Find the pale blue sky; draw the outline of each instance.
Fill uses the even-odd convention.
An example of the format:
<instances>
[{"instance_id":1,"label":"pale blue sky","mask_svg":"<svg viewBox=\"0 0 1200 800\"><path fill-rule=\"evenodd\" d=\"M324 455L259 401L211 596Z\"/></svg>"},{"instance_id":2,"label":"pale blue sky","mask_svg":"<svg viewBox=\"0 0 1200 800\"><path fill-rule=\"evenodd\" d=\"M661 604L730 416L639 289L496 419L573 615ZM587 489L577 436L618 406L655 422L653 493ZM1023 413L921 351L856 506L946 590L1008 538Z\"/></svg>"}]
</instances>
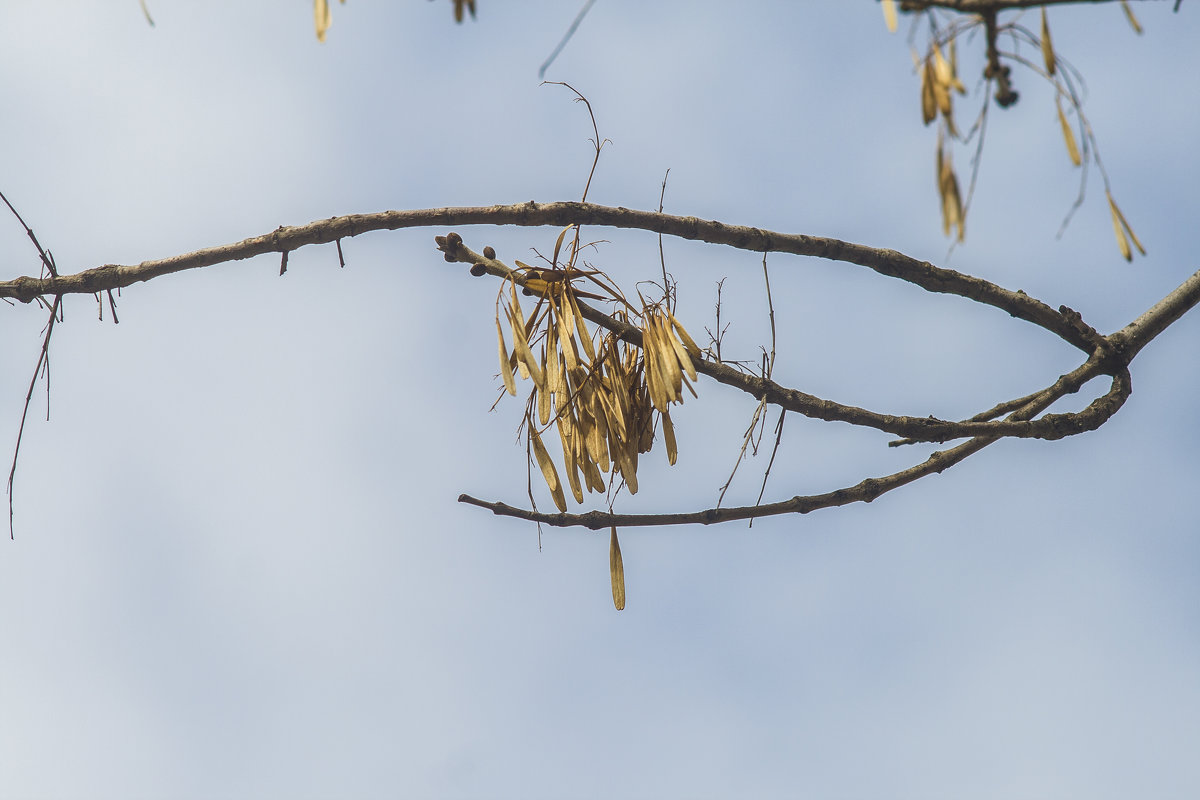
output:
<instances>
[{"instance_id":1,"label":"pale blue sky","mask_svg":"<svg viewBox=\"0 0 1200 800\"><path fill-rule=\"evenodd\" d=\"M1136 359L1131 400L1101 431L1059 442L1003 441L948 472L862 505L742 525L624 532L628 610L610 606L606 534L534 528L454 502L460 492L521 504L526 487L516 400L488 411L497 393L492 286L441 260L431 230L379 233L344 242L346 269L330 246L293 253L284 279L272 257L171 276L124 290L114 327L89 298L71 297L53 341L51 422L39 387L17 474L16 541L0 541L0 797L1186 797L1200 792L1200 581L1198 314L1182 319ZM149 2L158 26L147 27L137 2L13 3L0 34L5 132L0 185L66 271L163 257L333 215L404 208L578 199L591 160L587 113L560 87L538 85L537 69L579 9L577 3L479 0L479 18L456 27L445 2L337 3L327 43L316 44L308 2ZM1190 4L1136 3L1146 34L1134 36L1116 5L1051 10L1055 46L1087 76L1089 113L1120 203L1150 253L1129 265L1118 257L1098 178L1063 238L1054 235L1077 190L1047 89L1018 70L1019 105L992 118L966 243L947 258L933 183L934 131L923 128L904 28L889 36L876 3L598 2L546 78L571 82L591 99L606 145L590 200L652 209L668 167L667 211L894 248L1076 309L1104 333L1122 326L1196 270L1200 31ZM1006 315L833 263L774 255L770 262L780 332L777 378L808 392L893 413L961 417L1046 384L1078 364L1071 349ZM619 507L647 511L711 506L734 461L753 401L704 380L675 417L682 444L675 469L659 449L643 460L640 494ZM886 448L889 436L791 416L766 497L819 493L914 463L930 450ZM760 259L742 251L667 241L685 323L701 338L723 276L728 353L753 359L766 338ZM4 307L0 416L11 444L40 339L43 311ZM592 229L605 243L593 257L628 288L659 270L654 236ZM553 245L551 230L459 229L468 243L512 260ZM22 230L0 221L6 278L38 270ZM743 464L734 502L752 502L764 462ZM978 39L960 48L969 88L979 70ZM963 128L979 101L960 105Z\"/></svg>"}]
</instances>

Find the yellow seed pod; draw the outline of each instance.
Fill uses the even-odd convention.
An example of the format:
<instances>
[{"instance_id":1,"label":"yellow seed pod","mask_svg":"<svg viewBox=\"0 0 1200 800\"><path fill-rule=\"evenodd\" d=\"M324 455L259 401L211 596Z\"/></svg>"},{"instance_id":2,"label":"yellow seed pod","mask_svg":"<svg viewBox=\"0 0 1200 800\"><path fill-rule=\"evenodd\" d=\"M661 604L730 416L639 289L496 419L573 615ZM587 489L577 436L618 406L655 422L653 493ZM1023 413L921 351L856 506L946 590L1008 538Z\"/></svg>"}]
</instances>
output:
<instances>
[{"instance_id":1,"label":"yellow seed pod","mask_svg":"<svg viewBox=\"0 0 1200 800\"><path fill-rule=\"evenodd\" d=\"M668 412L663 412L661 415L664 438L669 464L673 466L677 460L677 446L673 423Z\"/></svg>"},{"instance_id":2,"label":"yellow seed pod","mask_svg":"<svg viewBox=\"0 0 1200 800\"><path fill-rule=\"evenodd\" d=\"M1045 6L1041 10L1041 22L1040 43L1044 64L1048 75L1053 76L1056 71L1056 59L1053 48L1050 32L1048 26L1048 21Z\"/></svg>"},{"instance_id":3,"label":"yellow seed pod","mask_svg":"<svg viewBox=\"0 0 1200 800\"><path fill-rule=\"evenodd\" d=\"M1068 121L1062 108L1060 96L1056 95L1056 103L1057 113L1065 143L1071 160L1074 166L1081 166L1081 157L1073 131Z\"/></svg>"},{"instance_id":4,"label":"yellow seed pod","mask_svg":"<svg viewBox=\"0 0 1200 800\"><path fill-rule=\"evenodd\" d=\"M881 0L881 4L886 26L889 32L895 33L897 29L897 14L895 0Z\"/></svg>"},{"instance_id":5,"label":"yellow seed pod","mask_svg":"<svg viewBox=\"0 0 1200 800\"><path fill-rule=\"evenodd\" d=\"M625 607L625 585L623 569L623 562L615 525L611 528L610 543L610 574L614 607L619 611Z\"/></svg>"},{"instance_id":6,"label":"yellow seed pod","mask_svg":"<svg viewBox=\"0 0 1200 800\"><path fill-rule=\"evenodd\" d=\"M535 457L555 503L560 512L566 512L566 504L562 486L558 476L556 468L547 451L535 427L529 426L528 431Z\"/></svg>"},{"instance_id":7,"label":"yellow seed pod","mask_svg":"<svg viewBox=\"0 0 1200 800\"><path fill-rule=\"evenodd\" d=\"M501 367L501 373L506 391L512 396L516 396L516 386L508 351L503 335L502 329L498 316L496 322L498 337L499 358Z\"/></svg>"}]
</instances>

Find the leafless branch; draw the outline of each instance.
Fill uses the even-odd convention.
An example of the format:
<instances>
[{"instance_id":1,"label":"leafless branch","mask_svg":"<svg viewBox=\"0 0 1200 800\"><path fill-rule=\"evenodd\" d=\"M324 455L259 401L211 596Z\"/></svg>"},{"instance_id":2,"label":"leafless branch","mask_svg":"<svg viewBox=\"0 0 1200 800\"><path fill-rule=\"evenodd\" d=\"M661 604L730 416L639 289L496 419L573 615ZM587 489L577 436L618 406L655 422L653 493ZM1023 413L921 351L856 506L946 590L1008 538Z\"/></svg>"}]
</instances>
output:
<instances>
[{"instance_id":1,"label":"leafless branch","mask_svg":"<svg viewBox=\"0 0 1200 800\"><path fill-rule=\"evenodd\" d=\"M376 231L420 227L472 225L562 226L577 224L640 230L758 252L777 252L823 258L862 266L886 276L904 280L931 292L953 294L993 307L1048 330L1087 353L1091 347L1055 309L1019 291L1014 292L987 281L933 265L889 249L876 248L825 237L790 234L696 218L587 203L563 202L540 204L532 201L521 204L480 207L455 207L347 215L291 227L281 227L272 232L233 243L133 265L108 264L71 275L47 278L21 277L0 283L0 296L28 302L40 296L97 292L125 287L172 273L251 258L267 253L281 253Z\"/></svg>"}]
</instances>

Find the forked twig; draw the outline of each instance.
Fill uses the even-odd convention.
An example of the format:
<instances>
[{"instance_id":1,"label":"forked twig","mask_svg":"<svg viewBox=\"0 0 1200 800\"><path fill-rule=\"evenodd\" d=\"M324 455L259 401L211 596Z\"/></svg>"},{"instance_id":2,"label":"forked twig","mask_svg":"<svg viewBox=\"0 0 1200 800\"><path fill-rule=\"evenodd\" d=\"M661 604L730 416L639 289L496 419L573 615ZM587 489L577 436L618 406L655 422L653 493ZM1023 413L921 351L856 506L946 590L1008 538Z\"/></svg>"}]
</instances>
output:
<instances>
[{"instance_id":1,"label":"forked twig","mask_svg":"<svg viewBox=\"0 0 1200 800\"><path fill-rule=\"evenodd\" d=\"M9 500L10 539L15 538L14 527L14 502L13 491L20 446L22 441L24 427L32 397L39 375L45 366L47 383L47 419L49 415L49 361L48 350L50 340L59 311L62 295L56 294L50 308L50 312L42 344L24 402L10 470L7 482L7 492ZM0 191L0 198L22 226L38 253L42 263L41 273L49 275L53 279L58 279L58 271L52 254L41 246L34 232L4 194ZM42 296L37 296L38 304L43 304Z\"/></svg>"}]
</instances>

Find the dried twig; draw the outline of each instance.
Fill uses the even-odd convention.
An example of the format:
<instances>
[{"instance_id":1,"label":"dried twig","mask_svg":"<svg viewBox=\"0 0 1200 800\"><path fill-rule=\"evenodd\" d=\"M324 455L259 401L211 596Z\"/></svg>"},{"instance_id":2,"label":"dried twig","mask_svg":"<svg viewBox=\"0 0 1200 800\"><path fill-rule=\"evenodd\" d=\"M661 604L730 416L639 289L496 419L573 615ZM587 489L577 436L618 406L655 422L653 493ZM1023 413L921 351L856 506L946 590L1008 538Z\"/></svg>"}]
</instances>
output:
<instances>
[{"instance_id":1,"label":"dried twig","mask_svg":"<svg viewBox=\"0 0 1200 800\"><path fill-rule=\"evenodd\" d=\"M539 79L543 78L546 71L560 53L575 32L595 1L596 0L586 0L583 6L580 10L562 38L548 57L539 69L538 75Z\"/></svg>"},{"instance_id":2,"label":"dried twig","mask_svg":"<svg viewBox=\"0 0 1200 800\"><path fill-rule=\"evenodd\" d=\"M50 308L50 313L38 358L29 385L24 402L9 475L7 482L7 490L9 501L10 540L15 538L14 527L14 483L23 431L31 401L32 394L44 365L47 377L47 418L49 414L49 345L61 303L61 297L56 295Z\"/></svg>"},{"instance_id":3,"label":"dried twig","mask_svg":"<svg viewBox=\"0 0 1200 800\"><path fill-rule=\"evenodd\" d=\"M777 252L824 258L863 266L883 275L903 280L931 292L953 294L990 306L1050 331L1087 353L1090 347L1055 309L1021 292L1010 291L985 280L935 266L889 249L874 248L831 238L778 232L688 217L586 203L562 202L539 204L532 201L524 204L394 211L341 216L292 227L281 227L269 233L238 242L135 265L108 264L71 275L48 278L21 277L0 283L0 296L28 302L41 295L87 293L126 287L167 274L321 244L373 231L442 225L475 225L563 226L574 224L636 229L758 252Z\"/></svg>"}]
</instances>

